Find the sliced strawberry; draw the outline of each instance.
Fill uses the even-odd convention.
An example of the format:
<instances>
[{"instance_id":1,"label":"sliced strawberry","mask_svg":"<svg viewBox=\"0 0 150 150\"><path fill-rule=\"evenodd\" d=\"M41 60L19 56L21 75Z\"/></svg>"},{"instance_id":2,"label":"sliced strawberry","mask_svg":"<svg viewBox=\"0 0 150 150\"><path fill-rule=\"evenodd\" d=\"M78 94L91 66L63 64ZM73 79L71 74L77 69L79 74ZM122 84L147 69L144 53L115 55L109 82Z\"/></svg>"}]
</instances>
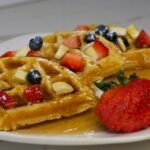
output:
<instances>
[{"instance_id":1,"label":"sliced strawberry","mask_svg":"<svg viewBox=\"0 0 150 150\"><path fill-rule=\"evenodd\" d=\"M4 91L0 90L0 104L2 107L7 109L15 107L16 103L15 100L14 100L5 93Z\"/></svg>"},{"instance_id":2,"label":"sliced strawberry","mask_svg":"<svg viewBox=\"0 0 150 150\"><path fill-rule=\"evenodd\" d=\"M108 56L109 52L109 49L101 42L97 40L95 40L93 46L94 49L98 55L98 59L104 58L104 57Z\"/></svg>"},{"instance_id":3,"label":"sliced strawberry","mask_svg":"<svg viewBox=\"0 0 150 150\"><path fill-rule=\"evenodd\" d=\"M147 33L143 30L142 29L136 40L136 44L138 48L145 48L150 47L150 36L147 34L149 33Z\"/></svg>"},{"instance_id":4,"label":"sliced strawberry","mask_svg":"<svg viewBox=\"0 0 150 150\"><path fill-rule=\"evenodd\" d=\"M75 31L89 31L90 29L88 26L84 25L78 25L75 29Z\"/></svg>"},{"instance_id":5,"label":"sliced strawberry","mask_svg":"<svg viewBox=\"0 0 150 150\"><path fill-rule=\"evenodd\" d=\"M79 36L71 36L63 40L63 43L64 45L69 47L70 48L79 48L81 45L81 41Z\"/></svg>"},{"instance_id":6,"label":"sliced strawberry","mask_svg":"<svg viewBox=\"0 0 150 150\"><path fill-rule=\"evenodd\" d=\"M27 56L36 57L42 57L40 54L33 50L30 50L27 54Z\"/></svg>"},{"instance_id":7,"label":"sliced strawberry","mask_svg":"<svg viewBox=\"0 0 150 150\"><path fill-rule=\"evenodd\" d=\"M18 52L13 50L12 51L8 51L3 54L0 56L1 58L4 57L11 57L16 56L14 55Z\"/></svg>"},{"instance_id":8,"label":"sliced strawberry","mask_svg":"<svg viewBox=\"0 0 150 150\"><path fill-rule=\"evenodd\" d=\"M66 53L61 61L61 65L62 65L68 68L73 71L78 72L82 72L84 69L84 61L81 55L76 53L68 52L70 53Z\"/></svg>"}]
</instances>

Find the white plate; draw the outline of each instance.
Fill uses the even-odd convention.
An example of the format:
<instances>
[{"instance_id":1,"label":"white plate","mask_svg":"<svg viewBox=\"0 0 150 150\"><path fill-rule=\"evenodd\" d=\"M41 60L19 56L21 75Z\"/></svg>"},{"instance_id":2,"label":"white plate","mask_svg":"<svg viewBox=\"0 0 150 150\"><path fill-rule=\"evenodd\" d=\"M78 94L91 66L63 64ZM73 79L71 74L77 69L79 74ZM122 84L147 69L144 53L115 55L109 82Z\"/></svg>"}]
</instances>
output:
<instances>
[{"instance_id":1,"label":"white plate","mask_svg":"<svg viewBox=\"0 0 150 150\"><path fill-rule=\"evenodd\" d=\"M107 131L101 131L96 133L92 133L73 135L43 135L43 134L39 136L32 134L28 135L28 134L15 133L11 132L0 132L0 140L15 142L26 143L38 144L51 145L98 145L105 144L122 143L126 143L139 141L146 140L150 139L150 128L148 128L146 129L138 132L127 134L119 134L111 133ZM42 36L46 34L47 33L41 33L43 34L36 33L38 34L31 34L18 37L12 39L0 44L0 53L2 53L8 50L15 49L17 49L24 46L28 43L30 38L34 37L36 35L40 35Z\"/></svg>"}]
</instances>

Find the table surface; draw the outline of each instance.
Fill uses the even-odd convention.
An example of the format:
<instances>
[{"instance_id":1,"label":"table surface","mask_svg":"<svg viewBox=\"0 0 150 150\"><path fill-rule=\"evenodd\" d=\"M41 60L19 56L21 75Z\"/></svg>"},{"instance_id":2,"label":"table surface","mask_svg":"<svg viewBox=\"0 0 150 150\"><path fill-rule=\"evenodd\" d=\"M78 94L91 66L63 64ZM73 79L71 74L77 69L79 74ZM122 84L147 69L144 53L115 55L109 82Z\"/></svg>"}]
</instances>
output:
<instances>
[{"instance_id":1,"label":"table surface","mask_svg":"<svg viewBox=\"0 0 150 150\"><path fill-rule=\"evenodd\" d=\"M19 35L30 33L41 32L48 32L59 31L67 29L71 29L75 27L75 26L79 24L98 23L96 24L103 23L108 23L122 25L128 25L132 23L137 25L139 29L143 28L150 33L150 0L89 0L36 0L38 1L33 1L29 3L19 4L10 6L0 7L0 38L0 42L1 42ZM0 141L0 150L34 150L32 149L41 150L51 150L49 149L56 150L80 150L78 149L87 150L91 150L91 149L95 150L99 149L106 150L141 150L141 149L148 150L150 149L150 140L146 141L127 144L120 144L97 146L70 147L47 146L35 145L23 144L4 142Z\"/></svg>"}]
</instances>

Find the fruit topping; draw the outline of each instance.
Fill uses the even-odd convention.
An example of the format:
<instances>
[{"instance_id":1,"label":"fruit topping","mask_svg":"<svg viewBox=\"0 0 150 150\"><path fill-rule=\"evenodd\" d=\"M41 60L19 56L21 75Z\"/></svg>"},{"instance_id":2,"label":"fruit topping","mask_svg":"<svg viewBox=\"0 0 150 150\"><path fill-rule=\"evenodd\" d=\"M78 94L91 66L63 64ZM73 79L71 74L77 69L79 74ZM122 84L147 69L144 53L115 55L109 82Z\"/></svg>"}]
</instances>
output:
<instances>
[{"instance_id":1,"label":"fruit topping","mask_svg":"<svg viewBox=\"0 0 150 150\"><path fill-rule=\"evenodd\" d=\"M98 55L94 48L92 47L94 46L90 46L86 48L84 52L86 54L92 58L94 60L98 60Z\"/></svg>"},{"instance_id":2,"label":"fruit topping","mask_svg":"<svg viewBox=\"0 0 150 150\"><path fill-rule=\"evenodd\" d=\"M139 34L139 32L134 25L131 24L131 25L127 27L127 33L134 39L136 39Z\"/></svg>"},{"instance_id":3,"label":"fruit topping","mask_svg":"<svg viewBox=\"0 0 150 150\"><path fill-rule=\"evenodd\" d=\"M126 85L116 87L111 89L107 91L101 96L96 108L96 114L100 120L102 124L103 124L111 130L118 132L133 132L148 127L150 124L150 80L146 79L141 79L139 78L134 80Z\"/></svg>"},{"instance_id":4,"label":"fruit topping","mask_svg":"<svg viewBox=\"0 0 150 150\"><path fill-rule=\"evenodd\" d=\"M36 84L31 86L27 88L26 88L23 94L27 101L33 103L37 103L43 101L44 97L43 93L38 84Z\"/></svg>"},{"instance_id":5,"label":"fruit topping","mask_svg":"<svg viewBox=\"0 0 150 150\"><path fill-rule=\"evenodd\" d=\"M11 50L13 51L8 51L1 55L0 58L5 57L11 57L15 56L15 55L17 51Z\"/></svg>"},{"instance_id":6,"label":"fruit topping","mask_svg":"<svg viewBox=\"0 0 150 150\"><path fill-rule=\"evenodd\" d=\"M106 26L102 24L102 25L97 26L95 30L95 33L99 35L103 36L107 33L109 32L109 28Z\"/></svg>"},{"instance_id":7,"label":"fruit topping","mask_svg":"<svg viewBox=\"0 0 150 150\"><path fill-rule=\"evenodd\" d=\"M35 51L40 50L43 44L43 40L40 36L36 36L35 38L30 40L29 45L30 49Z\"/></svg>"},{"instance_id":8,"label":"fruit topping","mask_svg":"<svg viewBox=\"0 0 150 150\"><path fill-rule=\"evenodd\" d=\"M121 38L123 42L126 47L129 47L129 43L127 39L125 37L121 37Z\"/></svg>"},{"instance_id":9,"label":"fruit topping","mask_svg":"<svg viewBox=\"0 0 150 150\"><path fill-rule=\"evenodd\" d=\"M62 59L61 61L61 65L62 65L68 68L73 71L78 72L82 72L84 69L84 61L81 55L76 53L68 52L70 53L66 53Z\"/></svg>"},{"instance_id":10,"label":"fruit topping","mask_svg":"<svg viewBox=\"0 0 150 150\"><path fill-rule=\"evenodd\" d=\"M76 31L89 31L90 29L88 26L84 25L80 25L76 27L75 30Z\"/></svg>"},{"instance_id":11,"label":"fruit topping","mask_svg":"<svg viewBox=\"0 0 150 150\"><path fill-rule=\"evenodd\" d=\"M125 52L127 49L122 39L122 38L119 37L117 40L117 42L121 50L121 51Z\"/></svg>"},{"instance_id":12,"label":"fruit topping","mask_svg":"<svg viewBox=\"0 0 150 150\"><path fill-rule=\"evenodd\" d=\"M79 36L74 36L76 35L72 36L71 36L63 40L62 44L64 44L64 45L69 47L70 48L79 48L81 45L81 41Z\"/></svg>"},{"instance_id":13,"label":"fruit topping","mask_svg":"<svg viewBox=\"0 0 150 150\"><path fill-rule=\"evenodd\" d=\"M70 93L74 91L73 87L69 84L65 82L56 82L52 84L52 86L53 90L57 93L55 94L61 94Z\"/></svg>"},{"instance_id":14,"label":"fruit topping","mask_svg":"<svg viewBox=\"0 0 150 150\"><path fill-rule=\"evenodd\" d=\"M68 50L69 52L69 48L68 47L64 45L60 45L54 57L57 59L61 59L67 52Z\"/></svg>"},{"instance_id":15,"label":"fruit topping","mask_svg":"<svg viewBox=\"0 0 150 150\"><path fill-rule=\"evenodd\" d=\"M101 59L107 56L108 56L109 52L109 50L101 41L95 40L93 44L93 48L94 48L98 56L98 59Z\"/></svg>"},{"instance_id":16,"label":"fruit topping","mask_svg":"<svg viewBox=\"0 0 150 150\"><path fill-rule=\"evenodd\" d=\"M16 102L4 92L5 91L0 90L0 104L3 108L7 109L12 108L16 106Z\"/></svg>"},{"instance_id":17,"label":"fruit topping","mask_svg":"<svg viewBox=\"0 0 150 150\"><path fill-rule=\"evenodd\" d=\"M90 43L96 40L96 37L95 32L90 32L89 34L85 35L84 39L83 39L85 43Z\"/></svg>"},{"instance_id":18,"label":"fruit topping","mask_svg":"<svg viewBox=\"0 0 150 150\"><path fill-rule=\"evenodd\" d=\"M18 50L15 56L16 57L23 57L27 55L27 54L30 50L31 49L27 46L23 47L22 49Z\"/></svg>"},{"instance_id":19,"label":"fruit topping","mask_svg":"<svg viewBox=\"0 0 150 150\"><path fill-rule=\"evenodd\" d=\"M34 69L31 69L27 74L27 80L32 84L40 84L42 80L42 77L39 71Z\"/></svg>"},{"instance_id":20,"label":"fruit topping","mask_svg":"<svg viewBox=\"0 0 150 150\"><path fill-rule=\"evenodd\" d=\"M117 42L117 33L115 32L109 31L111 32L106 33L105 36L106 39L114 43L115 45Z\"/></svg>"},{"instance_id":21,"label":"fruit topping","mask_svg":"<svg viewBox=\"0 0 150 150\"><path fill-rule=\"evenodd\" d=\"M147 33L143 30L141 30L141 31L137 38L136 39L136 46L139 48L145 48L150 47L150 36L147 34L149 33Z\"/></svg>"},{"instance_id":22,"label":"fruit topping","mask_svg":"<svg viewBox=\"0 0 150 150\"><path fill-rule=\"evenodd\" d=\"M127 32L127 29L123 27L117 26L110 26L109 30L113 32L116 32L118 36L125 36Z\"/></svg>"},{"instance_id":23,"label":"fruit topping","mask_svg":"<svg viewBox=\"0 0 150 150\"><path fill-rule=\"evenodd\" d=\"M91 57L93 60L98 60L103 58L107 56L108 56L109 52L109 49L100 41L96 40L88 46L84 51L84 53Z\"/></svg>"},{"instance_id":24,"label":"fruit topping","mask_svg":"<svg viewBox=\"0 0 150 150\"><path fill-rule=\"evenodd\" d=\"M43 58L43 56L36 52L37 51L31 50L27 53L27 56L34 57L38 57Z\"/></svg>"},{"instance_id":25,"label":"fruit topping","mask_svg":"<svg viewBox=\"0 0 150 150\"><path fill-rule=\"evenodd\" d=\"M22 70L16 70L16 72L14 74L13 79L17 82L21 83L25 83L26 81L27 72Z\"/></svg>"}]
</instances>

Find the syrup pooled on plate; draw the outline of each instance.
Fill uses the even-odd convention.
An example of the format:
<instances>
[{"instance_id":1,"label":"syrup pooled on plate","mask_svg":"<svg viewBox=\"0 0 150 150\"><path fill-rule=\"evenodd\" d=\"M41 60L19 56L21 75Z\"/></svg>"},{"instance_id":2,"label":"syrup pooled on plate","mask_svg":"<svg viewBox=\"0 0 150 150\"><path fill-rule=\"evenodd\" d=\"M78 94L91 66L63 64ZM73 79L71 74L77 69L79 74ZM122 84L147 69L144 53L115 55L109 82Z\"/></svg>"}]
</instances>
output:
<instances>
[{"instance_id":1,"label":"syrup pooled on plate","mask_svg":"<svg viewBox=\"0 0 150 150\"><path fill-rule=\"evenodd\" d=\"M94 111L95 110L90 110L86 112L85 112L82 114L72 117L61 119L59 120L49 121L41 124L35 125L25 129L16 130L15 133L28 134L28 135L30 134L47 135L52 135L73 134L77 134L92 133L97 132L101 130L102 130L102 128L99 124L99 122L96 118Z\"/></svg>"}]
</instances>

